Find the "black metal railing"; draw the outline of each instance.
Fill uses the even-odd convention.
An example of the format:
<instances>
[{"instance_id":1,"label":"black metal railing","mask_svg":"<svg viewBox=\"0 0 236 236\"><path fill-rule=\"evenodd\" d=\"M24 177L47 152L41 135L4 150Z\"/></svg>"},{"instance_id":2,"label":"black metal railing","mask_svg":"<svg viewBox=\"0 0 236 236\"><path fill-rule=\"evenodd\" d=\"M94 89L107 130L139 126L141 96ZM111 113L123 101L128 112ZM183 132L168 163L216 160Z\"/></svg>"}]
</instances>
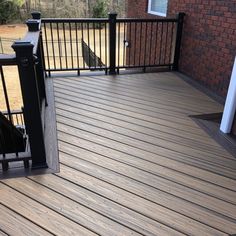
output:
<instances>
[{"instance_id":1,"label":"black metal railing","mask_svg":"<svg viewBox=\"0 0 236 236\"><path fill-rule=\"evenodd\" d=\"M90 70L103 69L106 73L109 69L109 74L114 74L121 69L134 68L143 68L145 72L147 67L164 67L170 70L177 70L180 51L182 30L183 26L184 13L179 13L176 18L150 19L117 19L116 13L111 13L108 18L100 19L54 19L48 18L42 20L43 45L45 58L45 71L50 74L54 71L78 71L79 75L81 70ZM86 43L86 49L88 53L84 53ZM96 63L99 59L100 63Z\"/></svg>"},{"instance_id":2,"label":"black metal railing","mask_svg":"<svg viewBox=\"0 0 236 236\"><path fill-rule=\"evenodd\" d=\"M149 67L162 67L171 70L177 70L178 66L181 43L184 13L179 13L176 18L147 19L115 19L115 25L116 23L115 31L112 35L116 37L116 46L112 46L116 48L116 63L115 68L118 70L124 68L143 68L144 72ZM113 37L111 41L113 42Z\"/></svg>"},{"instance_id":3,"label":"black metal railing","mask_svg":"<svg viewBox=\"0 0 236 236\"><path fill-rule=\"evenodd\" d=\"M53 71L78 71L78 75L81 70L85 70L102 69L107 70L109 66L108 61L109 60L108 53L108 19L42 19L42 25L43 41L45 56L45 71L49 73ZM88 54L84 52L84 43L86 44L87 48L90 52ZM97 57L102 62L98 64L95 61Z\"/></svg>"},{"instance_id":4,"label":"black metal railing","mask_svg":"<svg viewBox=\"0 0 236 236\"><path fill-rule=\"evenodd\" d=\"M23 160L25 168L29 168L29 161L32 162L31 168L43 168L47 167L46 158L44 130L44 109L47 104L44 79L44 60L42 46L42 41L40 29L41 20L27 20L28 32L24 39L15 42L12 46L16 54L12 55L8 55L0 54L0 75L6 111L1 111L0 116L0 162L2 165L2 170L5 171L9 168L9 163ZM16 111L11 108L8 88L6 85L4 69L5 66L17 66L19 74L19 79L23 103L23 108Z\"/></svg>"},{"instance_id":5,"label":"black metal railing","mask_svg":"<svg viewBox=\"0 0 236 236\"><path fill-rule=\"evenodd\" d=\"M141 67L145 69L147 67L156 67L165 66L169 67L173 66L174 58L174 54L176 38L177 19L142 20L128 19L124 19L122 20L117 20L118 24L118 34L116 66L117 69L122 68L128 68ZM121 28L123 28L123 32L124 37L121 39ZM121 42L125 42L121 48ZM123 56L121 55L123 50Z\"/></svg>"},{"instance_id":6,"label":"black metal railing","mask_svg":"<svg viewBox=\"0 0 236 236\"><path fill-rule=\"evenodd\" d=\"M12 110L10 111L10 115L9 117L9 112L5 111L2 112L2 113L6 118L7 119L10 121L11 121L12 124L17 127L21 127L24 128L25 126L24 118L23 109L19 110Z\"/></svg>"},{"instance_id":7,"label":"black metal railing","mask_svg":"<svg viewBox=\"0 0 236 236\"><path fill-rule=\"evenodd\" d=\"M10 104L10 100L4 71L4 67L12 66L16 65L16 59L14 55L0 55L0 76L2 96L1 97L2 102L1 103L1 108L4 110L0 114L0 162L2 165L2 170L4 171L8 170L9 166L9 162L18 161L23 161L26 168L29 166L29 161L30 157L29 152L29 148L27 144L27 134L26 134L24 118L22 110L12 110Z\"/></svg>"}]
</instances>

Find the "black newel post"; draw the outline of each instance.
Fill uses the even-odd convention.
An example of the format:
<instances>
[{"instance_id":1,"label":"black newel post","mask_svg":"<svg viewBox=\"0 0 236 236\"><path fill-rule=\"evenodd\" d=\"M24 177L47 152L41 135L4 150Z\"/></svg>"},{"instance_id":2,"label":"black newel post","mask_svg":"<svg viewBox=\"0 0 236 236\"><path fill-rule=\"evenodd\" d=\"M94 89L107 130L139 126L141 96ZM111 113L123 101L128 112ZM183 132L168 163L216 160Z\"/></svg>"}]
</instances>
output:
<instances>
[{"instance_id":1,"label":"black newel post","mask_svg":"<svg viewBox=\"0 0 236 236\"><path fill-rule=\"evenodd\" d=\"M36 11L32 11L34 12L31 12L32 18L37 20L41 19L41 12Z\"/></svg>"},{"instance_id":2,"label":"black newel post","mask_svg":"<svg viewBox=\"0 0 236 236\"><path fill-rule=\"evenodd\" d=\"M185 13L181 12L180 14L179 12L177 16L178 20L177 26L176 41L175 50L174 59L173 70L177 71L179 68L179 61L180 55L181 43L183 27Z\"/></svg>"},{"instance_id":3,"label":"black newel post","mask_svg":"<svg viewBox=\"0 0 236 236\"><path fill-rule=\"evenodd\" d=\"M113 75L116 74L116 20L117 14L115 13L109 13L109 49L110 63L109 74Z\"/></svg>"},{"instance_id":4,"label":"black newel post","mask_svg":"<svg viewBox=\"0 0 236 236\"><path fill-rule=\"evenodd\" d=\"M29 136L30 146L32 158L32 168L45 168L47 167L43 128L42 123L41 117L40 100L37 81L36 77L35 64L35 58L33 54L33 50L34 46L31 42L19 41L13 44L12 46L15 51L18 68L23 100L24 106L24 114L26 129Z\"/></svg>"}]
</instances>

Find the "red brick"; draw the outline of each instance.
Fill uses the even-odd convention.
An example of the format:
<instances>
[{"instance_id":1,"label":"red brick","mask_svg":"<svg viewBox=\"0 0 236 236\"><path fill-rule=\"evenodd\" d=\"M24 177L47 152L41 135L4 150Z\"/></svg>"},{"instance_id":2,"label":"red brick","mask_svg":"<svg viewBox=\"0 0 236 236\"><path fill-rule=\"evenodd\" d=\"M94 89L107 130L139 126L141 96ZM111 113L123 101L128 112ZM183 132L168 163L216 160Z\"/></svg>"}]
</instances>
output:
<instances>
[{"instance_id":1,"label":"red brick","mask_svg":"<svg viewBox=\"0 0 236 236\"><path fill-rule=\"evenodd\" d=\"M225 96L232 70L232 67L236 51L236 0L227 1L217 0L169 0L168 11L168 16L171 17L175 16L179 12L185 12L186 14L184 27L180 61L180 71L196 80L200 81L219 95ZM159 17L147 13L147 6L148 0L128 0L128 17L151 18L157 18Z\"/></svg>"}]
</instances>

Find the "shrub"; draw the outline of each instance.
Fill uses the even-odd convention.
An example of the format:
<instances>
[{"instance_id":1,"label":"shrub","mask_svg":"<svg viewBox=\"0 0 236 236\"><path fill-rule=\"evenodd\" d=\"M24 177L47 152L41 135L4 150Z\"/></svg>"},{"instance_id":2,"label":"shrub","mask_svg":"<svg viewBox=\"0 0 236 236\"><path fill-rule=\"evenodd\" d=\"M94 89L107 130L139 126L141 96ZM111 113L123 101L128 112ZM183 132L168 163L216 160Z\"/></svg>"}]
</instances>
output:
<instances>
[{"instance_id":1,"label":"shrub","mask_svg":"<svg viewBox=\"0 0 236 236\"><path fill-rule=\"evenodd\" d=\"M94 5L92 11L92 17L95 18L103 18L107 17L107 6L106 2L102 0L98 0Z\"/></svg>"},{"instance_id":2,"label":"shrub","mask_svg":"<svg viewBox=\"0 0 236 236\"><path fill-rule=\"evenodd\" d=\"M15 19L19 18L20 16L20 7L23 5L24 1L22 0L0 0L0 24L3 24Z\"/></svg>"}]
</instances>

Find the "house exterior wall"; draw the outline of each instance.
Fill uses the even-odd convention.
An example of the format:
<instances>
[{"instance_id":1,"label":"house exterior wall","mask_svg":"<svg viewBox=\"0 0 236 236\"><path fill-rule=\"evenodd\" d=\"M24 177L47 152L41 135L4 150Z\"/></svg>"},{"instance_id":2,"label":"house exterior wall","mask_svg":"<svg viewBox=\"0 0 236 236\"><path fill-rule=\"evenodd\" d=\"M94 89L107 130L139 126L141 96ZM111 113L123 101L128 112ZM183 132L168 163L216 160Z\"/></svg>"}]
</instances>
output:
<instances>
[{"instance_id":1,"label":"house exterior wall","mask_svg":"<svg viewBox=\"0 0 236 236\"><path fill-rule=\"evenodd\" d=\"M185 74L196 80L210 89L218 95L225 96L227 92L235 55L236 55L236 0L169 0L168 9L168 17L173 17L179 12L186 12L183 34L179 70ZM145 18L158 18L158 16L152 15L147 13L148 0L128 0L128 4L127 13L128 17Z\"/></svg>"}]
</instances>

